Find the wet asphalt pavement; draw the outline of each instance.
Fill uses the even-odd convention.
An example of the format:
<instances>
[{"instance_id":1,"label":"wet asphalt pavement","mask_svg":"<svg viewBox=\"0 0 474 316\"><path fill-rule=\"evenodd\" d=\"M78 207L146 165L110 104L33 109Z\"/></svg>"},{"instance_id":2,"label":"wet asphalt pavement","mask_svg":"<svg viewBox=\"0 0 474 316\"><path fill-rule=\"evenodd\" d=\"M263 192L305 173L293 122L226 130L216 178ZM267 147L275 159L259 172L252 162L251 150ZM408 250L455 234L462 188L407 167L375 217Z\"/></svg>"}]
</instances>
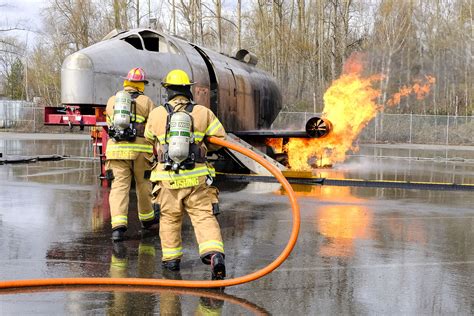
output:
<instances>
[{"instance_id":1,"label":"wet asphalt pavement","mask_svg":"<svg viewBox=\"0 0 474 316\"><path fill-rule=\"evenodd\" d=\"M293 185L301 208L302 223L298 242L289 259L270 275L251 283L227 288L223 291L124 287L86 287L0 291L0 315L62 315L66 314L109 315L219 315L252 314L293 315L421 315L472 315L474 311L474 196L472 192L324 186ZM157 236L142 238L136 212L136 200L132 194L128 240L115 245L110 239L110 218L108 206L108 188L100 186L98 160L91 159L92 147L87 136L56 136L0 134L0 152L9 155L59 154L73 156L68 160L58 161L0 165L0 280L72 277L128 277L194 279L210 279L209 269L200 262L191 225L187 219L183 228L184 254L181 272L177 274L163 273L160 263L160 242ZM219 217L225 244L228 278L241 276L266 266L278 256L288 240L291 222L290 206L278 183L219 183L222 213ZM449 161L437 159L437 154L425 149L423 154L434 158L429 160L408 159L403 149L384 149L399 158L386 158L386 153L370 155L385 148L370 147L361 147L362 156L351 157L347 162L330 170L318 170L319 174L327 177L439 182L474 183L474 164L454 159Z\"/></svg>"}]
</instances>

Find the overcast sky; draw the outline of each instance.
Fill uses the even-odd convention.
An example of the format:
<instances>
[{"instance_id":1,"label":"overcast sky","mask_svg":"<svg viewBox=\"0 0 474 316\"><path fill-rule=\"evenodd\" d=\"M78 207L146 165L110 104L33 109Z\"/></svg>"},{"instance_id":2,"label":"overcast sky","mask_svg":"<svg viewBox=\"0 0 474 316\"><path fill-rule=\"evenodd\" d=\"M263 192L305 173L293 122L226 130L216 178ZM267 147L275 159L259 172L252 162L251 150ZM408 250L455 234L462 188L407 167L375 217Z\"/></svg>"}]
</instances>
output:
<instances>
[{"instance_id":1,"label":"overcast sky","mask_svg":"<svg viewBox=\"0 0 474 316\"><path fill-rule=\"evenodd\" d=\"M1 19L0 23L4 26L5 24L14 25L19 21L21 21L25 24L31 25L38 24L41 21L39 16L41 7L43 6L45 1L39 0L0 0ZM39 28L39 25L35 26Z\"/></svg>"},{"instance_id":2,"label":"overcast sky","mask_svg":"<svg viewBox=\"0 0 474 316\"><path fill-rule=\"evenodd\" d=\"M21 31L9 32L9 35L14 36L18 36L24 42L28 37L28 43L29 45L34 42L35 35L34 31L40 29L41 20L40 13L41 9L45 2L41 0L0 0L0 28L13 27L18 27L24 29L33 31L34 32Z\"/></svg>"},{"instance_id":3,"label":"overcast sky","mask_svg":"<svg viewBox=\"0 0 474 316\"><path fill-rule=\"evenodd\" d=\"M8 27L18 27L30 31L17 31L7 33L11 36L18 36L21 42L28 42L28 46L30 47L34 44L36 35L35 31L41 29L41 9L45 6L47 1L43 0L0 0L0 29ZM222 0L224 8L231 11L235 11L235 0ZM146 9L147 3L145 0L140 1L142 5L142 9ZM250 0L243 0L243 6L247 6ZM151 1L153 5L157 4L153 1ZM143 23L147 23L144 20Z\"/></svg>"}]
</instances>

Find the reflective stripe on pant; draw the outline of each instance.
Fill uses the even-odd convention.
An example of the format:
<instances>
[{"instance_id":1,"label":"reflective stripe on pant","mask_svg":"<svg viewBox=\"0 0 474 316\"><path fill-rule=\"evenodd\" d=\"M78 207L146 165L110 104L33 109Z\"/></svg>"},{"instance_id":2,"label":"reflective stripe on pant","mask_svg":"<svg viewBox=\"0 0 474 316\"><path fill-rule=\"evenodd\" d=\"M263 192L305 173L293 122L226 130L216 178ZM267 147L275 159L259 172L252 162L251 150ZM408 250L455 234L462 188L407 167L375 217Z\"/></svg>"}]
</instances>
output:
<instances>
[{"instance_id":1,"label":"reflective stripe on pant","mask_svg":"<svg viewBox=\"0 0 474 316\"><path fill-rule=\"evenodd\" d=\"M114 177L109 196L110 209L112 220L112 228L123 226L127 226L128 221L129 195L131 185L132 177L135 179L137 199L137 204L140 220L144 221L153 220L154 214L151 202L151 182L143 177L145 170L150 170L150 162L146 159L150 154L140 153L135 160L107 160L106 164L106 168L112 170Z\"/></svg>"},{"instance_id":2,"label":"reflective stripe on pant","mask_svg":"<svg viewBox=\"0 0 474 316\"><path fill-rule=\"evenodd\" d=\"M207 185L201 181L200 185L193 187L181 189L172 189L161 186L160 199L161 214L160 217L160 236L163 254L163 261L170 260L183 257L181 233L182 219L185 210L189 214L199 246L199 252L201 257L210 252L219 252L224 253L223 244L219 225L215 217L212 213L211 195L209 193Z\"/></svg>"}]
</instances>

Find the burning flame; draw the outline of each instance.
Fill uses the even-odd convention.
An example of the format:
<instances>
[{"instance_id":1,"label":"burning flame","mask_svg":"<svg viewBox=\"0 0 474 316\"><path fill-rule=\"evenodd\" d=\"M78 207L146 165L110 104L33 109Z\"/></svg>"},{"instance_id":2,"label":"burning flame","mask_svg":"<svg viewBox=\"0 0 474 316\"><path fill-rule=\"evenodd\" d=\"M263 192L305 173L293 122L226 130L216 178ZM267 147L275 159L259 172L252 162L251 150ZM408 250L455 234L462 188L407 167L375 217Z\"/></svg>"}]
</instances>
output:
<instances>
[{"instance_id":1,"label":"burning flame","mask_svg":"<svg viewBox=\"0 0 474 316\"><path fill-rule=\"evenodd\" d=\"M269 138L265 140L266 145L271 146L275 151L275 152L279 153L283 152L283 139L281 138Z\"/></svg>"},{"instance_id":2,"label":"burning flame","mask_svg":"<svg viewBox=\"0 0 474 316\"><path fill-rule=\"evenodd\" d=\"M398 105L400 102L402 97L405 97L413 93L416 94L416 98L421 101L430 91L431 86L435 83L436 79L432 76L425 75L426 83L424 83L419 79L414 80L415 83L411 86L404 86L387 101L387 105L391 106Z\"/></svg>"},{"instance_id":3,"label":"burning flame","mask_svg":"<svg viewBox=\"0 0 474 316\"><path fill-rule=\"evenodd\" d=\"M283 146L288 155L288 161L292 170L310 170L316 167L331 166L335 163L344 161L349 150L357 151L354 141L371 120L384 108L377 102L381 92L374 84L385 78L380 74L369 76L362 76L363 66L361 55L355 55L350 57L344 66L344 71L340 78L334 81L324 94L324 103L323 118L328 119L332 124L333 129L326 137L317 139L300 139L292 138ZM410 86L404 86L388 100L387 105L393 106L399 103L401 98L414 93L419 100L429 93L431 85L435 83L435 78L431 76L425 76L424 80L417 80Z\"/></svg>"}]
</instances>

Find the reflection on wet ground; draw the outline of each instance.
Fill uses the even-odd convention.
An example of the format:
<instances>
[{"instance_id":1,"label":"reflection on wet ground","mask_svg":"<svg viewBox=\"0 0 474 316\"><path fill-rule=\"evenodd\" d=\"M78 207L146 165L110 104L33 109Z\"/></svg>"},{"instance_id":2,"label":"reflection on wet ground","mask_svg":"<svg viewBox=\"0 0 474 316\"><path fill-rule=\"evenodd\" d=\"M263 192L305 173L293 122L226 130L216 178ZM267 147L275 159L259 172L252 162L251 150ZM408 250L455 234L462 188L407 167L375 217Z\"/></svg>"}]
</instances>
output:
<instances>
[{"instance_id":1,"label":"reflection on wet ground","mask_svg":"<svg viewBox=\"0 0 474 316\"><path fill-rule=\"evenodd\" d=\"M28 290L0 292L1 314L105 314L118 315L167 314L178 315L199 314L273 314L277 315L352 314L457 314L466 315L474 313L474 196L468 192L453 192L375 188L293 185L300 203L302 220L299 240L290 258L273 273L252 283L216 291L138 288L72 288L35 291ZM108 207L108 188L100 187L97 177L99 169L97 160L70 159L62 161L0 166L0 274L2 280L17 279L67 277L127 277L193 279L210 279L208 267L201 264L189 219L183 229L184 255L181 273L165 273L160 266L160 242L157 236L142 238L136 212L136 202L132 193L130 226L125 243L113 244L110 239L110 219ZM278 184L258 183L221 183L221 208L223 212L219 217L225 243L229 277L241 276L261 268L275 259L288 240L291 221L288 200ZM473 178L467 163L401 162L397 164L381 159L368 164L360 158L354 156L349 162L334 169L317 171L333 173L327 177L347 178L380 174L388 178L403 174L428 179L443 179L458 169L456 177L470 184ZM88 140L61 140L36 143L20 140L19 148L48 155L47 148L63 148L66 154L82 155L91 146Z\"/></svg>"}]
</instances>

